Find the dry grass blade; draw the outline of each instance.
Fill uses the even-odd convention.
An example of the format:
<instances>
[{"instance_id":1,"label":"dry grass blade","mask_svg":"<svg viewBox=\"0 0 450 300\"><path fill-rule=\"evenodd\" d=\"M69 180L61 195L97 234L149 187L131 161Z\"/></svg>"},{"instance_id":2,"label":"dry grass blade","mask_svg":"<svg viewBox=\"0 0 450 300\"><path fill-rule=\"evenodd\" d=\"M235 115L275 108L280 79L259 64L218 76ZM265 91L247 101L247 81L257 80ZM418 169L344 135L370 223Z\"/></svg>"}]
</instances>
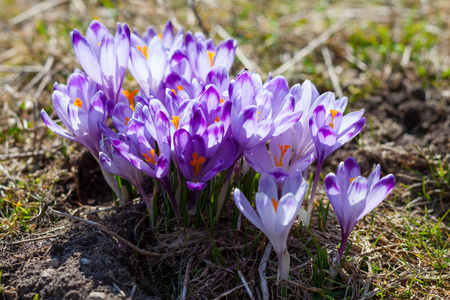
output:
<instances>
[{"instance_id":1,"label":"dry grass blade","mask_svg":"<svg viewBox=\"0 0 450 300\"><path fill-rule=\"evenodd\" d=\"M331 55L329 49L325 46L321 48L322 54L324 58L327 68L328 73L334 90L338 97L341 98L344 96L342 89L339 83L339 80L334 67L332 61Z\"/></svg>"},{"instance_id":2,"label":"dry grass blade","mask_svg":"<svg viewBox=\"0 0 450 300\"><path fill-rule=\"evenodd\" d=\"M300 61L306 56L312 52L318 47L323 44L335 33L340 30L345 22L344 20L340 20L340 21L336 23L321 34L320 36L308 43L308 45L298 52L290 59L284 63L273 72L274 75L280 75L287 71Z\"/></svg>"},{"instance_id":3,"label":"dry grass blade","mask_svg":"<svg viewBox=\"0 0 450 300\"><path fill-rule=\"evenodd\" d=\"M261 73L261 70L257 64L256 64L250 59L246 56L239 46L236 49L236 56L241 62L244 66L244 68L252 71L254 70L259 73ZM217 25L213 28L222 39L230 39L231 37L226 31L224 28L219 25Z\"/></svg>"},{"instance_id":4,"label":"dry grass blade","mask_svg":"<svg viewBox=\"0 0 450 300\"><path fill-rule=\"evenodd\" d=\"M266 272L265 274L268 259L271 251L272 250L272 246L270 242L267 245L258 270L261 283L261 288L262 296L263 300L268 300L270 297L266 276Z\"/></svg>"},{"instance_id":5,"label":"dry grass blade","mask_svg":"<svg viewBox=\"0 0 450 300\"><path fill-rule=\"evenodd\" d=\"M240 278L243 283L243 285L244 285L247 292L250 298L251 299L253 300L254 298L253 293L252 295L251 289L250 289L244 276L240 270L238 270L238 273Z\"/></svg>"},{"instance_id":6,"label":"dry grass blade","mask_svg":"<svg viewBox=\"0 0 450 300\"><path fill-rule=\"evenodd\" d=\"M43 2L31 7L30 9L26 11L11 19L10 18L9 24L12 26L16 25L32 17L41 12L49 9L69 1L67 0L50 0Z\"/></svg>"},{"instance_id":7,"label":"dry grass blade","mask_svg":"<svg viewBox=\"0 0 450 300\"><path fill-rule=\"evenodd\" d=\"M16 245L26 243L42 240L54 238L64 236L64 234L55 234L57 235L52 235L40 237L26 240L16 241L9 244L11 245Z\"/></svg>"}]
</instances>

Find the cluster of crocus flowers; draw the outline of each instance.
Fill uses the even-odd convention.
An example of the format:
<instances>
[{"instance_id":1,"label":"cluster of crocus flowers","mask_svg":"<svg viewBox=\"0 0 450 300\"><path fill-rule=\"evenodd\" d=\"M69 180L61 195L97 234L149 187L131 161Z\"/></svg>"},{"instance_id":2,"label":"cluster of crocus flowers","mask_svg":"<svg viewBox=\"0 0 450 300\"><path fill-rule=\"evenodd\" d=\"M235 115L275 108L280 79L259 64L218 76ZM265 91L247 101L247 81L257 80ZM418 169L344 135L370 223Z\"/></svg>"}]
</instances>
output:
<instances>
[{"instance_id":1,"label":"cluster of crocus flowers","mask_svg":"<svg viewBox=\"0 0 450 300\"><path fill-rule=\"evenodd\" d=\"M271 77L264 83L259 74L243 70L233 78L229 74L234 59L237 42L231 38L216 45L200 33L185 32L181 27L176 33L170 20L160 34L151 26L142 34L130 30L127 25L118 23L114 37L103 24L94 19L84 36L76 29L70 34L75 55L84 71L77 70L69 77L67 85L55 83L52 98L54 109L66 129L58 126L43 109L40 114L46 125L57 134L85 146L99 162L105 177L117 196L123 200L128 198L127 192L119 186L114 176L122 177L136 187L147 207L152 224L156 223L154 208L157 195L148 197L143 185L147 175L160 185L164 198L168 197L177 217L187 209L179 206L188 201L179 198L189 193L195 203L201 193L209 193L215 186L207 186L215 176L221 175L224 190L228 190L235 164L245 158L249 165L261 175L259 190L254 197L258 215L239 189L234 189L234 200L239 210L270 239L279 260L279 276L286 280L289 273L289 255L286 247L289 231L295 220L306 192L306 177L309 166L317 159L317 167L310 195L309 214L324 160L341 146L359 134L364 125L363 110L346 114L347 98L336 99L332 92L321 94L309 80L291 87L283 76ZM359 176L359 168L341 165L337 175L327 175L325 186L343 231L342 248L356 222L387 196L393 185L393 175L380 179L379 166L368 179ZM129 86L124 86L124 79L128 69L135 80ZM348 173L354 177L344 180Z\"/></svg>"}]
</instances>

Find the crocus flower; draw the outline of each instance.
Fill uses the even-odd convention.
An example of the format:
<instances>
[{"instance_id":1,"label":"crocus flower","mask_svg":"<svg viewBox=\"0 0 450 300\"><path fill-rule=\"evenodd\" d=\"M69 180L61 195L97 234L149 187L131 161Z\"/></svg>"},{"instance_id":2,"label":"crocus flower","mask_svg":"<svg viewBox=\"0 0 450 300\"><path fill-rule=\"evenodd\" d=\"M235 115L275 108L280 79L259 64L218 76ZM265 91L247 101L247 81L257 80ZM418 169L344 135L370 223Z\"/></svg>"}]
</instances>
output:
<instances>
[{"instance_id":1,"label":"crocus flower","mask_svg":"<svg viewBox=\"0 0 450 300\"><path fill-rule=\"evenodd\" d=\"M164 101L165 86L164 83L165 76L168 64L168 53L162 41L158 38L152 38L149 45L135 46L131 47L130 56L128 67L132 75L139 84L141 88L140 94L146 97L153 96L158 99Z\"/></svg>"},{"instance_id":2,"label":"crocus flower","mask_svg":"<svg viewBox=\"0 0 450 300\"><path fill-rule=\"evenodd\" d=\"M316 158L315 147L309 128L309 120L313 114L315 108L325 100L325 97L320 97L315 87L310 81L306 80L302 85L298 84L294 85L288 92L288 96L283 96L294 99L295 103L295 111L301 111L300 119L289 129L277 135L277 131L274 132L274 136L270 141L268 150L265 144L261 144L251 149L244 152L246 159L253 168L260 173L270 173L279 184L283 182L289 173L307 170L307 169ZM282 79L278 79L278 83L268 88L279 93L284 90L283 94L285 94L287 89ZM275 124L279 132L286 129L276 124L291 125L286 119L280 118ZM268 82L276 82L276 78ZM275 88L276 85L281 88Z\"/></svg>"},{"instance_id":3,"label":"crocus flower","mask_svg":"<svg viewBox=\"0 0 450 300\"><path fill-rule=\"evenodd\" d=\"M335 93L327 92L318 97L315 101L317 104L309 120L309 128L315 150L315 155L317 158L317 165L315 175L308 207L308 211L306 224L309 224L309 220L311 215L313 202L321 170L324 162L327 157L331 155L334 151L353 138L361 131L365 124L365 119L363 116L364 110L352 112L344 116L344 112L347 105L347 98L345 97L335 100Z\"/></svg>"},{"instance_id":4,"label":"crocus flower","mask_svg":"<svg viewBox=\"0 0 450 300\"><path fill-rule=\"evenodd\" d=\"M90 25L85 37L76 29L71 32L71 40L75 54L80 64L88 76L98 84L102 88L108 99L117 102L127 101L125 97L122 93L122 86L130 54L130 31L126 23L122 26L119 22L117 26L117 31L114 37L109 33L107 28L97 20L93 20Z\"/></svg>"},{"instance_id":5,"label":"crocus flower","mask_svg":"<svg viewBox=\"0 0 450 300\"><path fill-rule=\"evenodd\" d=\"M278 277L281 279L287 279L289 272L290 260L286 245L289 232L294 222L306 191L306 182L302 182L302 177L301 172L295 172L286 181L281 193L278 192L276 183L271 175L265 174L261 175L259 186L259 191L255 195L255 202L258 215L254 210L248 200L237 187L234 191L234 200L237 207L247 218L251 222L266 235L272 244L279 261Z\"/></svg>"},{"instance_id":6,"label":"crocus flower","mask_svg":"<svg viewBox=\"0 0 450 300\"><path fill-rule=\"evenodd\" d=\"M290 129L271 139L269 143L269 151L265 144L261 144L245 152L245 158L252 168L259 173L268 173L273 176L278 185L283 184L290 173L303 171L313 162L314 158L313 156L305 156L296 161L291 156L292 152L295 151L296 144L294 142L294 131Z\"/></svg>"},{"instance_id":7,"label":"crocus flower","mask_svg":"<svg viewBox=\"0 0 450 300\"><path fill-rule=\"evenodd\" d=\"M165 98L168 90L173 92L172 97L177 96L184 98L189 97L193 99L198 97L201 85L222 82L228 82L228 73L234 60L234 54L237 42L231 39L220 43L216 48L211 39L206 40L203 34L199 33L194 34L187 32L185 40L182 29L174 36L172 23L168 22L163 34L158 36L153 29L147 31L147 37L141 38L136 34L132 34L132 43L129 66L130 71L141 87L141 94L146 97L153 96L158 99L165 105L167 105ZM224 91L227 85L221 83L220 92ZM227 75L226 81L222 76L225 71Z\"/></svg>"},{"instance_id":8,"label":"crocus flower","mask_svg":"<svg viewBox=\"0 0 450 300\"><path fill-rule=\"evenodd\" d=\"M240 158L244 150L248 150L266 142L274 135L279 135L294 125L301 118L301 112L295 102L295 98L290 94L288 85L284 77L279 76L269 81L263 85L260 76L256 74L252 74L247 71L242 71L229 86L229 97L232 103L231 114L231 122L232 136L235 141L237 148L237 158Z\"/></svg>"},{"instance_id":9,"label":"crocus flower","mask_svg":"<svg viewBox=\"0 0 450 300\"><path fill-rule=\"evenodd\" d=\"M356 223L382 202L392 190L395 184L395 180L394 175L390 174L380 179L380 165L377 166L368 178L361 177L359 165L353 157L349 157L338 165L337 174L331 173L327 175L324 182L325 190L332 206L341 228L341 243L339 251L339 259L342 258L348 238Z\"/></svg>"},{"instance_id":10,"label":"crocus flower","mask_svg":"<svg viewBox=\"0 0 450 300\"><path fill-rule=\"evenodd\" d=\"M100 148L101 133L97 125L98 122L106 125L106 95L101 91L99 91L97 85L83 73L79 72L75 72L69 77L67 86L62 84L55 83L52 98L53 107L56 113L64 125L68 130L64 129L55 123L43 109L41 111L41 116L44 122L50 130L63 137L81 144L87 148L98 159Z\"/></svg>"},{"instance_id":11,"label":"crocus flower","mask_svg":"<svg viewBox=\"0 0 450 300\"><path fill-rule=\"evenodd\" d=\"M174 145L178 161L180 171L186 179L188 188L194 191L205 189L207 180L208 181L222 171L233 165L236 152L234 144L230 137L226 138L224 128L223 122L219 121L208 126L208 114L205 114L201 106L203 102L191 101L184 110L183 114L180 118L179 127L175 132L173 137ZM203 108L207 111L207 108Z\"/></svg>"},{"instance_id":12,"label":"crocus flower","mask_svg":"<svg viewBox=\"0 0 450 300\"><path fill-rule=\"evenodd\" d=\"M309 121L310 130L314 144L315 145L318 162L320 164L337 149L357 135L363 129L365 122L365 118L362 117L365 110L350 113L344 116L343 114L347 104L347 99L346 97L336 100L334 93L328 92L320 96L324 100L317 100L321 103L315 109Z\"/></svg>"},{"instance_id":13,"label":"crocus flower","mask_svg":"<svg viewBox=\"0 0 450 300\"><path fill-rule=\"evenodd\" d=\"M236 40L229 39L220 43L216 48L211 39L206 39L204 35L200 32L193 34L189 31L186 35L185 44L187 56L191 65L192 70L196 77L204 83L209 72L212 67L224 67L228 73L234 60L237 44Z\"/></svg>"}]
</instances>

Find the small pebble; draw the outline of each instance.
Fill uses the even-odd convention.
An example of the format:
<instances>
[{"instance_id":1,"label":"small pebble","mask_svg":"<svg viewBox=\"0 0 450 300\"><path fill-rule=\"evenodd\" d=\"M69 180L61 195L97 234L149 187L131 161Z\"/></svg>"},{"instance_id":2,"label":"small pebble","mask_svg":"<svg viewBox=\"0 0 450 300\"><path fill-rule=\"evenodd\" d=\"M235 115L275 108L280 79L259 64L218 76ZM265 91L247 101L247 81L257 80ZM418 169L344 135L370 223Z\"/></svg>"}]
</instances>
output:
<instances>
[{"instance_id":1,"label":"small pebble","mask_svg":"<svg viewBox=\"0 0 450 300\"><path fill-rule=\"evenodd\" d=\"M56 270L53 268L50 268L43 270L40 275L43 278L49 278L56 274Z\"/></svg>"},{"instance_id":2,"label":"small pebble","mask_svg":"<svg viewBox=\"0 0 450 300\"><path fill-rule=\"evenodd\" d=\"M81 264L85 265L89 265L91 261L89 259L85 258L81 258L80 261Z\"/></svg>"},{"instance_id":3,"label":"small pebble","mask_svg":"<svg viewBox=\"0 0 450 300\"><path fill-rule=\"evenodd\" d=\"M50 259L46 261L46 266L49 267L57 268L58 267L60 262L59 263L59 259L55 258L51 259Z\"/></svg>"},{"instance_id":4,"label":"small pebble","mask_svg":"<svg viewBox=\"0 0 450 300\"><path fill-rule=\"evenodd\" d=\"M87 300L100 300L107 299L107 295L105 293L93 291L88 295Z\"/></svg>"}]
</instances>

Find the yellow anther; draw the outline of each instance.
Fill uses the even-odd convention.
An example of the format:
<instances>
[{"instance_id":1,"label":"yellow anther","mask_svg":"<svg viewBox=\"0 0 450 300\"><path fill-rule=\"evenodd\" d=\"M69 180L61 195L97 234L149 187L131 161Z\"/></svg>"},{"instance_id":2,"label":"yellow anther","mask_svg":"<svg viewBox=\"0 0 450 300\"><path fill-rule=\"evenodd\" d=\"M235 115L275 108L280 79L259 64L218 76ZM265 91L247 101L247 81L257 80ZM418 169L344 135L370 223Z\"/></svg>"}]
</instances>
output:
<instances>
[{"instance_id":1,"label":"yellow anther","mask_svg":"<svg viewBox=\"0 0 450 300\"><path fill-rule=\"evenodd\" d=\"M128 99L130 104L130 108L134 111L134 96L140 91L138 90L125 90L122 92Z\"/></svg>"},{"instance_id":2,"label":"yellow anther","mask_svg":"<svg viewBox=\"0 0 450 300\"><path fill-rule=\"evenodd\" d=\"M156 164L154 157L155 152L156 151L152 149L151 151L150 149L150 156L146 153L142 153L145 158L145 161L154 165Z\"/></svg>"},{"instance_id":3,"label":"yellow anther","mask_svg":"<svg viewBox=\"0 0 450 300\"><path fill-rule=\"evenodd\" d=\"M79 98L76 98L74 102L74 105L80 108L81 108L83 103L82 102Z\"/></svg>"},{"instance_id":4,"label":"yellow anther","mask_svg":"<svg viewBox=\"0 0 450 300\"><path fill-rule=\"evenodd\" d=\"M330 125L333 130L334 128L334 124L333 122L336 115L337 115L338 111L331 109L330 111L332 118L331 122L328 124Z\"/></svg>"},{"instance_id":5,"label":"yellow anther","mask_svg":"<svg viewBox=\"0 0 450 300\"><path fill-rule=\"evenodd\" d=\"M279 204L278 201L273 198L272 199L272 204L274 208L276 214L278 205Z\"/></svg>"},{"instance_id":6,"label":"yellow anther","mask_svg":"<svg viewBox=\"0 0 450 300\"><path fill-rule=\"evenodd\" d=\"M220 104L222 104L225 100L222 98L220 98Z\"/></svg>"},{"instance_id":7,"label":"yellow anther","mask_svg":"<svg viewBox=\"0 0 450 300\"><path fill-rule=\"evenodd\" d=\"M196 177L197 176L198 176L200 172L202 164L205 163L205 158L202 156L198 156L198 155L195 151L192 155L192 159L190 162L191 166L193 167L193 171Z\"/></svg>"},{"instance_id":8,"label":"yellow anther","mask_svg":"<svg viewBox=\"0 0 450 300\"><path fill-rule=\"evenodd\" d=\"M138 50L143 53L146 59L148 60L147 46L142 46L144 47L137 46Z\"/></svg>"},{"instance_id":9,"label":"yellow anther","mask_svg":"<svg viewBox=\"0 0 450 300\"><path fill-rule=\"evenodd\" d=\"M158 34L160 41L162 41L162 33L160 33Z\"/></svg>"},{"instance_id":10,"label":"yellow anther","mask_svg":"<svg viewBox=\"0 0 450 300\"><path fill-rule=\"evenodd\" d=\"M357 177L354 177L349 179L351 184L356 178Z\"/></svg>"},{"instance_id":11,"label":"yellow anther","mask_svg":"<svg viewBox=\"0 0 450 300\"><path fill-rule=\"evenodd\" d=\"M278 156L274 155L275 161L277 167L283 167L283 158L286 152L291 146L289 145L284 145L284 147L281 145L279 145L279 147L281 151L281 153L279 161L278 162L277 157Z\"/></svg>"},{"instance_id":12,"label":"yellow anther","mask_svg":"<svg viewBox=\"0 0 450 300\"><path fill-rule=\"evenodd\" d=\"M102 45L100 44L102 43L98 43L98 46Z\"/></svg>"},{"instance_id":13,"label":"yellow anther","mask_svg":"<svg viewBox=\"0 0 450 300\"><path fill-rule=\"evenodd\" d=\"M178 129L179 123L179 118L181 117L177 116L172 116L172 120L171 121L174 125L176 129Z\"/></svg>"},{"instance_id":14,"label":"yellow anther","mask_svg":"<svg viewBox=\"0 0 450 300\"><path fill-rule=\"evenodd\" d=\"M258 121L260 118L259 114L260 116L260 111L257 111L257 116L258 114L257 119Z\"/></svg>"},{"instance_id":15,"label":"yellow anther","mask_svg":"<svg viewBox=\"0 0 450 300\"><path fill-rule=\"evenodd\" d=\"M214 61L215 51L207 51L209 58L211 67L214 65Z\"/></svg>"}]
</instances>

